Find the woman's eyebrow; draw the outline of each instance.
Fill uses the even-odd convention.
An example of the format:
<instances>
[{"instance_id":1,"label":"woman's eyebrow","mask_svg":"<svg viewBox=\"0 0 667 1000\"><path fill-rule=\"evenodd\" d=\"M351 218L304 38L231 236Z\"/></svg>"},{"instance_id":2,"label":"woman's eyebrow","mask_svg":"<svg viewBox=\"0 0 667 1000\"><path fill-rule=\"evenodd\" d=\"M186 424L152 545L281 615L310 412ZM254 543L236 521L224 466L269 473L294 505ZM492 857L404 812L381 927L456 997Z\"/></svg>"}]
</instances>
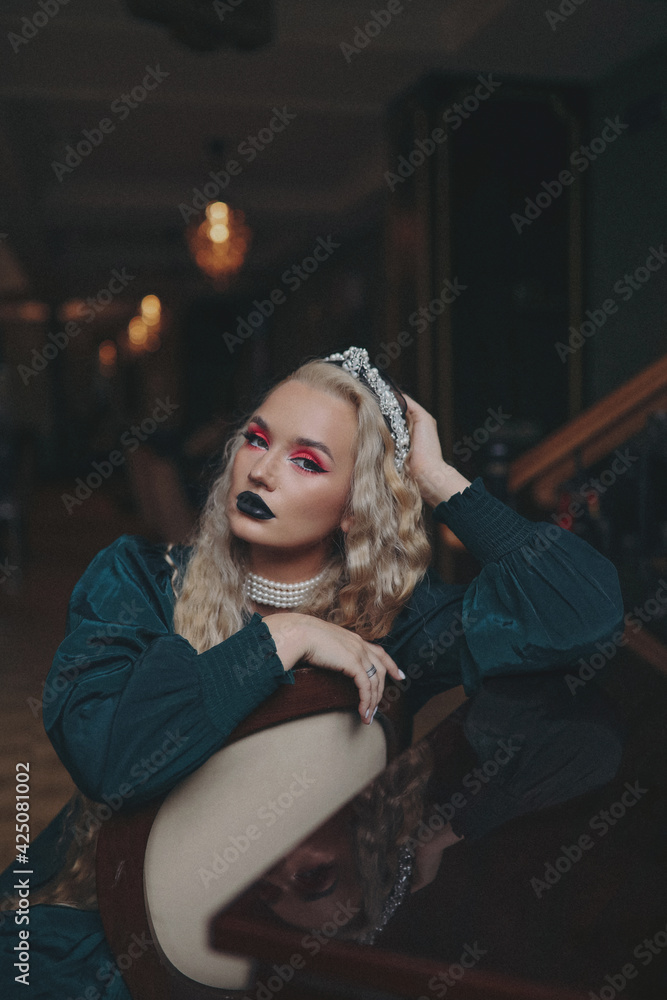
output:
<instances>
[{"instance_id":1,"label":"woman's eyebrow","mask_svg":"<svg viewBox=\"0 0 667 1000\"><path fill-rule=\"evenodd\" d=\"M331 460L335 465L335 460L333 455L329 448L324 443L311 439L303 437L298 437L294 439L294 443L301 446L317 448L329 456ZM264 419L258 415L254 415L250 421L257 424L268 433L269 429L268 425Z\"/></svg>"}]
</instances>

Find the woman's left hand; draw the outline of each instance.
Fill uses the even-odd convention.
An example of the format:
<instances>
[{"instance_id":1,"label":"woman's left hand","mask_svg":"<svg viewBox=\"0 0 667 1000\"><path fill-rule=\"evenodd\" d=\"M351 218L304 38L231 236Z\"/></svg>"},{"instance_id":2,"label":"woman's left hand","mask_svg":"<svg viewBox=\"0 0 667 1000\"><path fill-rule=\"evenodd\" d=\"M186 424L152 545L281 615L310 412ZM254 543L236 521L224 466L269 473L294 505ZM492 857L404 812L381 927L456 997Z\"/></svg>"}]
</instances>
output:
<instances>
[{"instance_id":1,"label":"woman's left hand","mask_svg":"<svg viewBox=\"0 0 667 1000\"><path fill-rule=\"evenodd\" d=\"M407 394L403 393L411 420L411 446L407 462L407 467L417 483L424 501L434 507L443 500L447 500L455 493L460 492L470 485L469 481L444 460L435 418Z\"/></svg>"}]
</instances>

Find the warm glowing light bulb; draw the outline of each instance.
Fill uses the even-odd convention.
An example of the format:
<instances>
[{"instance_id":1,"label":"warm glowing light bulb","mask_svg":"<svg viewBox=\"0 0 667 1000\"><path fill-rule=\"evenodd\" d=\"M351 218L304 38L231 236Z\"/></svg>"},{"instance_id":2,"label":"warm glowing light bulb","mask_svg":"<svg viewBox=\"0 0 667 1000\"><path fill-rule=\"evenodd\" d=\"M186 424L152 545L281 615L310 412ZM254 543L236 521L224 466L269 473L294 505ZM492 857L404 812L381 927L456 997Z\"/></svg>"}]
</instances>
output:
<instances>
[{"instance_id":1,"label":"warm glowing light bulb","mask_svg":"<svg viewBox=\"0 0 667 1000\"><path fill-rule=\"evenodd\" d=\"M206 211L207 218L212 222L227 222L229 215L229 208L227 204L222 202L213 202L207 206Z\"/></svg>"},{"instance_id":2,"label":"warm glowing light bulb","mask_svg":"<svg viewBox=\"0 0 667 1000\"><path fill-rule=\"evenodd\" d=\"M99 346L98 353L100 363L105 366L113 365L116 361L117 357L117 351L116 344L111 340L104 340Z\"/></svg>"},{"instance_id":3,"label":"warm glowing light bulb","mask_svg":"<svg viewBox=\"0 0 667 1000\"><path fill-rule=\"evenodd\" d=\"M148 329L144 321L140 317L136 316L130 320L128 327L128 336L132 345L141 346L145 344L148 336Z\"/></svg>"},{"instance_id":4,"label":"warm glowing light bulb","mask_svg":"<svg viewBox=\"0 0 667 1000\"><path fill-rule=\"evenodd\" d=\"M228 205L222 202L211 202L206 208L206 215L203 221L191 223L186 230L186 238L191 254L199 268L215 282L226 286L242 267L251 239L251 231L245 223L243 211L231 209Z\"/></svg>"},{"instance_id":5,"label":"warm glowing light bulb","mask_svg":"<svg viewBox=\"0 0 667 1000\"><path fill-rule=\"evenodd\" d=\"M211 227L209 233L210 239L215 243L224 243L229 237L229 229L227 225L220 222L215 222Z\"/></svg>"},{"instance_id":6,"label":"warm glowing light bulb","mask_svg":"<svg viewBox=\"0 0 667 1000\"><path fill-rule=\"evenodd\" d=\"M62 323L71 320L81 320L81 315L86 306L84 301L80 299L70 299L61 305L58 312L58 317Z\"/></svg>"},{"instance_id":7,"label":"warm glowing light bulb","mask_svg":"<svg viewBox=\"0 0 667 1000\"><path fill-rule=\"evenodd\" d=\"M156 295L150 294L144 297L141 302L141 311L143 319L147 322L152 323L156 322L161 312L161 304L159 299Z\"/></svg>"}]
</instances>

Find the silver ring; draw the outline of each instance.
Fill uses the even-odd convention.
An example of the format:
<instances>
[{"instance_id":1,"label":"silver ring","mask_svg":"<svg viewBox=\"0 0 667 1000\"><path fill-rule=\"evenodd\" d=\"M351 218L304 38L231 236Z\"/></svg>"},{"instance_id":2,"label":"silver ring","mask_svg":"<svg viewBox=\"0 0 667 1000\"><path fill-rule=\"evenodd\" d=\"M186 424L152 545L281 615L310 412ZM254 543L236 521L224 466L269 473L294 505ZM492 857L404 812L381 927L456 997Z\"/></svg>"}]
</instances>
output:
<instances>
[{"instance_id":1,"label":"silver ring","mask_svg":"<svg viewBox=\"0 0 667 1000\"><path fill-rule=\"evenodd\" d=\"M375 665L372 665L370 669L366 671L367 675L369 679L377 673L377 669Z\"/></svg>"}]
</instances>

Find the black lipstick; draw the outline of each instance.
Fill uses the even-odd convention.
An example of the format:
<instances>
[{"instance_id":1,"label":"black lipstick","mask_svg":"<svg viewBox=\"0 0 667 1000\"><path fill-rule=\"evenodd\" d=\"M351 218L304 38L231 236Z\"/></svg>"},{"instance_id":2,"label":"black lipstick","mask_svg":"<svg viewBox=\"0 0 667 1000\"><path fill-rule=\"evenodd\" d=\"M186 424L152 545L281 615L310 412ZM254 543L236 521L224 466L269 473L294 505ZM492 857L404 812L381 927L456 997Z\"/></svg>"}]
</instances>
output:
<instances>
[{"instance_id":1,"label":"black lipstick","mask_svg":"<svg viewBox=\"0 0 667 1000\"><path fill-rule=\"evenodd\" d=\"M256 494L250 491L244 491L237 495L237 507L240 511L258 519L270 519L276 517L270 509L263 499Z\"/></svg>"}]
</instances>

